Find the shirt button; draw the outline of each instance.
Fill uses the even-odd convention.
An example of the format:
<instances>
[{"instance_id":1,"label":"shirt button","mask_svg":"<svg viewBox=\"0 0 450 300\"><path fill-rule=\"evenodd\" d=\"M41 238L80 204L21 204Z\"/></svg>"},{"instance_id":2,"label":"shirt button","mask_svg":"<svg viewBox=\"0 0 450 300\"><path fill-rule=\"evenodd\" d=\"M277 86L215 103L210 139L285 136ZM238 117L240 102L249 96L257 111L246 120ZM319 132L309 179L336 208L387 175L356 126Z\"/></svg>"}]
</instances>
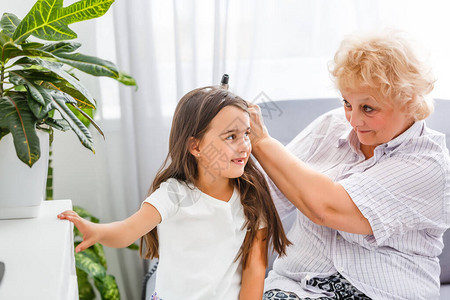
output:
<instances>
[{"instance_id":1,"label":"shirt button","mask_svg":"<svg viewBox=\"0 0 450 300\"><path fill-rule=\"evenodd\" d=\"M343 272L344 268L342 267L338 267L338 272L341 273Z\"/></svg>"},{"instance_id":2,"label":"shirt button","mask_svg":"<svg viewBox=\"0 0 450 300\"><path fill-rule=\"evenodd\" d=\"M311 279L310 275L306 275L305 278L305 280L310 280Z\"/></svg>"},{"instance_id":3,"label":"shirt button","mask_svg":"<svg viewBox=\"0 0 450 300\"><path fill-rule=\"evenodd\" d=\"M336 238L337 240L341 240L342 238L342 236L338 234Z\"/></svg>"}]
</instances>

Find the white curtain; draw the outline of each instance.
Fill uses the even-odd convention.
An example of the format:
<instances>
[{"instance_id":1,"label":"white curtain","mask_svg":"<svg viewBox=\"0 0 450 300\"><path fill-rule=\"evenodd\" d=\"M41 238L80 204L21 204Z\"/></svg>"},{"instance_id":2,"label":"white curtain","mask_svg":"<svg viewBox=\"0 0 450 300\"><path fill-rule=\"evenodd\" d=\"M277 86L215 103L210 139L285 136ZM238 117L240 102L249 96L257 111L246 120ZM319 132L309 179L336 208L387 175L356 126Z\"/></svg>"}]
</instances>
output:
<instances>
[{"instance_id":1,"label":"white curtain","mask_svg":"<svg viewBox=\"0 0 450 300\"><path fill-rule=\"evenodd\" d=\"M361 30L367 31L390 27L407 31L425 50L421 52L433 65L437 79L435 97L450 98L449 71L450 38L441 33L450 28L448 1L330 0L287 0L283 1L267 0L250 1L228 0L173 0L117 0L113 6L110 22L107 17L97 23L100 40L98 51L99 56L112 58L123 69L135 77L139 86L138 91L101 80L100 120L107 136L104 173L106 187L102 188L101 206L109 208L109 215L103 220L115 220L127 217L138 209L145 196L155 174L166 155L171 116L177 102L183 94L194 88L218 83L223 73L230 74L230 90L250 101L255 101L262 95L273 100L307 98L333 97L338 96L328 74L327 65L344 36ZM108 251L110 266L120 285L123 299L139 299L144 271L137 255L130 251Z\"/></svg>"}]
</instances>

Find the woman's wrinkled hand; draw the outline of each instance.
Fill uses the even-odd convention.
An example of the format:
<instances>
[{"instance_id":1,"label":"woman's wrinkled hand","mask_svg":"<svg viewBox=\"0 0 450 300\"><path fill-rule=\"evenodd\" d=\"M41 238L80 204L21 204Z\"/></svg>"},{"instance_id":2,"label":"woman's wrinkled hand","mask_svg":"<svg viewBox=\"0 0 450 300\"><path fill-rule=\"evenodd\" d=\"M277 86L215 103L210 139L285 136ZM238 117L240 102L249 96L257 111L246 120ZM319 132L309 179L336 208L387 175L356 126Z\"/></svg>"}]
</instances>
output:
<instances>
[{"instance_id":1,"label":"woman's wrinkled hand","mask_svg":"<svg viewBox=\"0 0 450 300\"><path fill-rule=\"evenodd\" d=\"M253 149L262 139L269 137L269 135L267 129L264 124L262 115L260 107L257 105L252 103L248 103L249 107L248 109L250 114L250 124L251 132L250 137Z\"/></svg>"},{"instance_id":2,"label":"woman's wrinkled hand","mask_svg":"<svg viewBox=\"0 0 450 300\"><path fill-rule=\"evenodd\" d=\"M83 241L74 249L77 253L86 249L98 242L99 238L95 228L97 224L89 221L82 218L74 211L68 210L58 214L58 218L62 220L67 220L73 223L83 236Z\"/></svg>"}]
</instances>

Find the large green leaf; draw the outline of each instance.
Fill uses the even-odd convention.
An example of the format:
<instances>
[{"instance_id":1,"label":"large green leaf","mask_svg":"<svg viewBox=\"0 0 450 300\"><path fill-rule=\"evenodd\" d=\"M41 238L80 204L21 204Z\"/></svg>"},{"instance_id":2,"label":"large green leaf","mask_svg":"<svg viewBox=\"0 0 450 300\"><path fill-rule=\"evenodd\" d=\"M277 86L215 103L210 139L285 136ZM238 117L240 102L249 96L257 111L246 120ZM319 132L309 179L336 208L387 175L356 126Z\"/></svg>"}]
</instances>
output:
<instances>
[{"instance_id":1,"label":"large green leaf","mask_svg":"<svg viewBox=\"0 0 450 300\"><path fill-rule=\"evenodd\" d=\"M27 98L29 106L31 110L38 120L42 120L47 118L50 111L58 107L54 102L54 100L51 94L52 90L50 90L36 83L33 79L38 76L32 72L28 72L25 70L19 70L10 72L10 81L17 85L23 85L28 89L29 97ZM77 102L71 98L67 98L73 103ZM46 76L41 76L44 78Z\"/></svg>"},{"instance_id":2,"label":"large green leaf","mask_svg":"<svg viewBox=\"0 0 450 300\"><path fill-rule=\"evenodd\" d=\"M66 120L62 119L54 119L49 117L45 120L45 124L46 124L58 130L63 131L67 131L71 128Z\"/></svg>"},{"instance_id":3,"label":"large green leaf","mask_svg":"<svg viewBox=\"0 0 450 300\"><path fill-rule=\"evenodd\" d=\"M11 58L19 56L28 56L16 62L15 64L39 64L36 58L29 58L32 57L40 57L53 60L70 66L91 75L109 77L115 79L124 84L129 85L136 85L134 78L125 73L119 71L114 63L100 58L79 53L71 53L81 45L79 43L67 42L58 42L56 43L48 43L40 47L35 46L18 48L8 54L7 58ZM6 36L6 43L10 38ZM1 35L0 37L0 45L1 43ZM33 44L42 45L38 43Z\"/></svg>"},{"instance_id":4,"label":"large green leaf","mask_svg":"<svg viewBox=\"0 0 450 300\"><path fill-rule=\"evenodd\" d=\"M105 257L102 244L96 243L90 247L86 249L85 249L83 253L90 258L93 262L101 264L105 269L106 271L107 267L106 259Z\"/></svg>"},{"instance_id":5,"label":"large green leaf","mask_svg":"<svg viewBox=\"0 0 450 300\"><path fill-rule=\"evenodd\" d=\"M105 138L105 136L103 132L97 123L93 120L92 115L93 117L93 109L86 108L84 109L79 108L77 105L73 104L69 106L71 110L80 121L87 127L91 124L95 127L98 132Z\"/></svg>"},{"instance_id":6,"label":"large green leaf","mask_svg":"<svg viewBox=\"0 0 450 300\"><path fill-rule=\"evenodd\" d=\"M85 273L89 276L94 278L95 284L101 295L102 299L115 300L120 300L120 295L117 284L115 280L114 276L106 274L106 268L100 263L99 258L96 254L93 249L89 248L84 251L79 253L75 253L75 257L76 265L77 269ZM83 286L87 284L84 282ZM83 277L84 279L88 278Z\"/></svg>"},{"instance_id":7,"label":"large green leaf","mask_svg":"<svg viewBox=\"0 0 450 300\"><path fill-rule=\"evenodd\" d=\"M84 254L90 258L93 262L101 264L105 269L106 271L106 267L100 262L100 258L94 250L93 246L91 246L83 251Z\"/></svg>"},{"instance_id":8,"label":"large green leaf","mask_svg":"<svg viewBox=\"0 0 450 300\"><path fill-rule=\"evenodd\" d=\"M58 82L64 81L64 79L53 75L53 73L34 70L18 70L16 71L10 72L10 81L17 85L24 85L27 89L29 93L28 102L31 110L39 120L45 119L48 117L48 113L53 109L58 107L53 102L51 92L55 90L54 85L49 83L45 84L40 79ZM87 127L92 123L97 130L103 135L103 133L99 127L88 114L76 106L77 101L69 95L66 95L65 101L72 104L69 108L75 116L78 119ZM58 130L59 123L53 123L49 125L55 125ZM92 115L92 109L87 108Z\"/></svg>"},{"instance_id":9,"label":"large green leaf","mask_svg":"<svg viewBox=\"0 0 450 300\"><path fill-rule=\"evenodd\" d=\"M35 100L31 94L32 93L29 93L28 102L30 108L33 113L38 120L41 121L47 119L49 116L49 114L54 108L52 96L50 95L49 91L42 87L37 85L36 88L37 90L45 100L44 99L45 103L46 104L42 105L35 101Z\"/></svg>"},{"instance_id":10,"label":"large green leaf","mask_svg":"<svg viewBox=\"0 0 450 300\"><path fill-rule=\"evenodd\" d=\"M40 157L40 148L39 139L36 133L36 125L37 119L29 109L27 100L26 93L11 92L6 96L2 97L0 100L0 127L7 128L12 133L15 147L19 159L29 166L31 167Z\"/></svg>"},{"instance_id":11,"label":"large green leaf","mask_svg":"<svg viewBox=\"0 0 450 300\"><path fill-rule=\"evenodd\" d=\"M0 32L0 46L2 47L7 43L12 40L9 36L2 32Z\"/></svg>"},{"instance_id":12,"label":"large green leaf","mask_svg":"<svg viewBox=\"0 0 450 300\"><path fill-rule=\"evenodd\" d=\"M45 44L37 43L25 43L21 45L21 48L18 47L11 38L3 34L7 39L1 36L2 33L0 33L0 45L4 39L5 41L4 43L8 42L10 44L6 45L12 50L3 55L4 59L8 57L8 59L20 56L37 57L41 57L52 58L58 60L57 56L53 55L56 53L60 53L71 52L77 49L80 45L79 43L67 42L49 43Z\"/></svg>"},{"instance_id":13,"label":"large green leaf","mask_svg":"<svg viewBox=\"0 0 450 300\"><path fill-rule=\"evenodd\" d=\"M71 30L67 25L77 22L99 17L105 14L114 0L81 0L67 7L63 7L63 0L38 0L29 12L17 27L13 37L16 43L21 43L31 34L41 39L55 41L73 39L77 37L76 33Z\"/></svg>"},{"instance_id":14,"label":"large green leaf","mask_svg":"<svg viewBox=\"0 0 450 300\"><path fill-rule=\"evenodd\" d=\"M80 53L56 53L59 61L74 67L86 73L96 76L103 76L115 78L119 78L119 72L115 64L109 61L105 60L92 56L85 55Z\"/></svg>"},{"instance_id":15,"label":"large green leaf","mask_svg":"<svg viewBox=\"0 0 450 300\"><path fill-rule=\"evenodd\" d=\"M8 55L5 57L10 59L11 58L23 56L38 57L44 57L53 58L53 55L50 53L43 51L39 49L31 48L23 48L22 46L22 49L18 48L16 49L20 49L17 51L17 50L8 54Z\"/></svg>"},{"instance_id":16,"label":"large green leaf","mask_svg":"<svg viewBox=\"0 0 450 300\"><path fill-rule=\"evenodd\" d=\"M102 300L120 300L120 295L118 287L116 282L114 276L110 275L108 275L101 279L103 280L95 279L94 281L95 285L99 291L101 296Z\"/></svg>"},{"instance_id":17,"label":"large green leaf","mask_svg":"<svg viewBox=\"0 0 450 300\"><path fill-rule=\"evenodd\" d=\"M15 15L10 13L4 13L0 21L0 27L3 29L2 32L10 37L12 37L17 27L20 23L20 19Z\"/></svg>"},{"instance_id":18,"label":"large green leaf","mask_svg":"<svg viewBox=\"0 0 450 300\"><path fill-rule=\"evenodd\" d=\"M93 250L97 257L99 262L107 269L107 262L104 251L103 246L99 243L97 243L92 246L92 250Z\"/></svg>"},{"instance_id":19,"label":"large green leaf","mask_svg":"<svg viewBox=\"0 0 450 300\"><path fill-rule=\"evenodd\" d=\"M75 253L76 267L87 273L90 276L96 278L102 278L106 276L106 271L104 267L99 263L94 260L87 252L83 251L84 252Z\"/></svg>"},{"instance_id":20,"label":"large green leaf","mask_svg":"<svg viewBox=\"0 0 450 300\"><path fill-rule=\"evenodd\" d=\"M37 49L45 46L46 45L38 42L29 42L21 44L21 47L24 49Z\"/></svg>"},{"instance_id":21,"label":"large green leaf","mask_svg":"<svg viewBox=\"0 0 450 300\"><path fill-rule=\"evenodd\" d=\"M10 133L9 129L5 128L1 128L0 126L0 140L6 135Z\"/></svg>"},{"instance_id":22,"label":"large green leaf","mask_svg":"<svg viewBox=\"0 0 450 300\"><path fill-rule=\"evenodd\" d=\"M90 103L94 103L95 108L95 100L86 89L78 80L68 73L62 69L62 64L54 62L47 61L39 58L33 58L23 57L15 63L18 64L25 64L33 65L44 68L52 72L66 80L72 87L80 92Z\"/></svg>"},{"instance_id":23,"label":"large green leaf","mask_svg":"<svg viewBox=\"0 0 450 300\"><path fill-rule=\"evenodd\" d=\"M91 109L91 110L95 109L95 104L91 103L83 94L74 88L73 89L72 85L62 78L59 78L62 80L49 80L42 82L42 85L47 88L61 91L73 97L77 102L77 106L82 109Z\"/></svg>"},{"instance_id":24,"label":"large green leaf","mask_svg":"<svg viewBox=\"0 0 450 300\"><path fill-rule=\"evenodd\" d=\"M119 72L119 77L116 79L123 84L130 86L136 86L136 90L137 89L137 85L135 79L129 75L123 72Z\"/></svg>"},{"instance_id":25,"label":"large green leaf","mask_svg":"<svg viewBox=\"0 0 450 300\"><path fill-rule=\"evenodd\" d=\"M23 52L21 48L17 46L9 36L2 32L0 32L0 58L2 62L6 62L7 60L11 58L19 55Z\"/></svg>"},{"instance_id":26,"label":"large green leaf","mask_svg":"<svg viewBox=\"0 0 450 300\"><path fill-rule=\"evenodd\" d=\"M43 81L52 82L57 82L64 81L64 79L60 77L53 73L53 72L42 69L43 70L29 69L24 69L20 70L15 70L11 72L13 72L20 73L23 77L27 78L27 80L35 82L39 82L39 83Z\"/></svg>"},{"instance_id":27,"label":"large green leaf","mask_svg":"<svg viewBox=\"0 0 450 300\"><path fill-rule=\"evenodd\" d=\"M91 104L92 102L95 106L96 101L94 99L88 91L79 81L79 80L74 77L70 74L63 70L61 64L47 61L36 58L40 65L49 70L53 72L63 78L69 83L77 90L86 98L88 99Z\"/></svg>"},{"instance_id":28,"label":"large green leaf","mask_svg":"<svg viewBox=\"0 0 450 300\"><path fill-rule=\"evenodd\" d=\"M61 53L69 53L74 51L78 49L81 45L80 43L74 42L68 41L70 42L64 41L60 42L53 42L47 43L38 49L40 50L54 54Z\"/></svg>"},{"instance_id":29,"label":"large green leaf","mask_svg":"<svg viewBox=\"0 0 450 300\"><path fill-rule=\"evenodd\" d=\"M104 76L113 78L126 85L136 85L135 79L127 74L119 71L114 63L92 56L85 55L80 53L69 53L79 46L75 43L65 43L62 42L58 43L47 44L39 48L32 47L21 49L16 49L7 56L10 58L20 56L25 56L15 62L14 65L30 65L39 66L53 72L70 83L77 92L84 96L75 95L69 91L63 90L68 93L88 107L95 107L95 105L89 105L95 102L86 89L74 77L63 70L63 64L69 65L89 74L96 76ZM39 77L39 73L35 77L36 81ZM46 57L45 60L38 57ZM47 79L41 79L45 81ZM55 61L50 61L52 59ZM1 43L1 35L0 40Z\"/></svg>"},{"instance_id":30,"label":"large green leaf","mask_svg":"<svg viewBox=\"0 0 450 300\"><path fill-rule=\"evenodd\" d=\"M86 126L77 118L66 104L76 102L73 98L62 92L52 90L54 91L50 91L53 101L53 106L61 115L68 123L71 128L77 135L81 143L87 148L94 152L92 135Z\"/></svg>"},{"instance_id":31,"label":"large green leaf","mask_svg":"<svg viewBox=\"0 0 450 300\"><path fill-rule=\"evenodd\" d=\"M78 268L76 268L78 287L79 300L94 300L95 298L95 293L92 286L89 281L87 273Z\"/></svg>"},{"instance_id":32,"label":"large green leaf","mask_svg":"<svg viewBox=\"0 0 450 300\"><path fill-rule=\"evenodd\" d=\"M34 83L27 78L26 78L24 73L19 70L20 71L12 71L8 74L10 74L10 79L9 77L10 82L16 85L24 85L33 98L41 105L45 105L51 102L50 96L48 94L47 98L48 97L47 101L45 101L44 96L36 87Z\"/></svg>"},{"instance_id":33,"label":"large green leaf","mask_svg":"<svg viewBox=\"0 0 450 300\"><path fill-rule=\"evenodd\" d=\"M78 106L74 105L75 106L69 105L69 107L72 111L83 123L86 127L90 127L89 126L93 120L91 116L93 116L95 111L94 109L88 108L80 109Z\"/></svg>"}]
</instances>

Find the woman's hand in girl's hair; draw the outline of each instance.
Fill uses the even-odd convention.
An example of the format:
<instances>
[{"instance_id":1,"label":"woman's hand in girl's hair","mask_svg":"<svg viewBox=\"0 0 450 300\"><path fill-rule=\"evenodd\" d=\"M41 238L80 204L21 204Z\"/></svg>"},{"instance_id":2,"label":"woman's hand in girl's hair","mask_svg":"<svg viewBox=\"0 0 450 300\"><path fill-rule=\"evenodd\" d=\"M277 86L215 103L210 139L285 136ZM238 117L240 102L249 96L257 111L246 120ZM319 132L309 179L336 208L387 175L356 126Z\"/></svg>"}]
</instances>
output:
<instances>
[{"instance_id":1,"label":"woman's hand in girl's hair","mask_svg":"<svg viewBox=\"0 0 450 300\"><path fill-rule=\"evenodd\" d=\"M251 127L250 136L251 141L253 148L260 140L269 136L267 129L264 124L262 115L260 107L257 105L252 103L248 103L248 110L250 114L250 129Z\"/></svg>"},{"instance_id":2,"label":"woman's hand in girl's hair","mask_svg":"<svg viewBox=\"0 0 450 300\"><path fill-rule=\"evenodd\" d=\"M80 217L76 212L68 210L60 213L57 217L62 220L67 220L73 223L83 236L83 241L77 246L75 250L77 253L82 251L88 248L99 241L98 232L94 229L98 224L91 222Z\"/></svg>"}]
</instances>

